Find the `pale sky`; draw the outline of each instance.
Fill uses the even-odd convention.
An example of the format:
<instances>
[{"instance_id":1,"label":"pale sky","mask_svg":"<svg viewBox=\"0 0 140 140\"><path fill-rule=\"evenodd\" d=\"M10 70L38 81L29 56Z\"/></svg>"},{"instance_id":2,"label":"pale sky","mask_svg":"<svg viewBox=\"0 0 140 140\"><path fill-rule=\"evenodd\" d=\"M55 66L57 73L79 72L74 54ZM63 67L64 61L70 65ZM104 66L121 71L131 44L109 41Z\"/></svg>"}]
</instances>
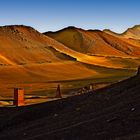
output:
<instances>
[{"instance_id":1,"label":"pale sky","mask_svg":"<svg viewBox=\"0 0 140 140\"><path fill-rule=\"evenodd\" d=\"M140 24L140 1L138 0L1 0L0 3L0 26L7 25L23 24L29 26L31 26L40 31L40 32L53 31L59 30L68 26L74 26L86 29L98 29L102 30L107 28L119 33L123 32L124 31L128 28L138 24Z\"/></svg>"}]
</instances>

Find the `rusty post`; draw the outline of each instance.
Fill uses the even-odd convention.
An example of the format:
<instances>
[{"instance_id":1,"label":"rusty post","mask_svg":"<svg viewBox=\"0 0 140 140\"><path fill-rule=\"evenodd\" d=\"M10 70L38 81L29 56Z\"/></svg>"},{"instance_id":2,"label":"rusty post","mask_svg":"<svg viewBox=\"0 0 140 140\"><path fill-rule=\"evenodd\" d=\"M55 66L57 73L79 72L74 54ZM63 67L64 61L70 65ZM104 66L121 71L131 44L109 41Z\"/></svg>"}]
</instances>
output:
<instances>
[{"instance_id":1,"label":"rusty post","mask_svg":"<svg viewBox=\"0 0 140 140\"><path fill-rule=\"evenodd\" d=\"M13 104L16 106L20 106L24 105L24 89L22 88L14 88L14 100Z\"/></svg>"}]
</instances>

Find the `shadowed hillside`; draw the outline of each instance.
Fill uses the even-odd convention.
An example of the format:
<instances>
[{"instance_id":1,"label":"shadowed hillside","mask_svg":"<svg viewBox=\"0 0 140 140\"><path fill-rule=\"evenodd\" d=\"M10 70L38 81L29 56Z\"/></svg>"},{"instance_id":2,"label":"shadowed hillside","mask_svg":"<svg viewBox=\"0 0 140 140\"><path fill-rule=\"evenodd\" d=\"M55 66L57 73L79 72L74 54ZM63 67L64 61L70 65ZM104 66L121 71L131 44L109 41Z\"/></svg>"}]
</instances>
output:
<instances>
[{"instance_id":1,"label":"shadowed hillside","mask_svg":"<svg viewBox=\"0 0 140 140\"><path fill-rule=\"evenodd\" d=\"M139 112L140 104L139 92L140 88L140 74L127 80L123 81L102 89L83 95L68 98L56 101L30 106L15 108L1 108L0 113L0 122L1 120L0 129L0 139L6 140L9 139L13 140L15 139L25 140L23 139L36 140L40 139L43 140L49 139L54 140L67 139L71 140L73 139L82 140L93 139L97 140L102 139L120 139L118 140L127 139L140 139L140 133L139 131L140 127L140 117L139 119L140 111Z\"/></svg>"}]
</instances>

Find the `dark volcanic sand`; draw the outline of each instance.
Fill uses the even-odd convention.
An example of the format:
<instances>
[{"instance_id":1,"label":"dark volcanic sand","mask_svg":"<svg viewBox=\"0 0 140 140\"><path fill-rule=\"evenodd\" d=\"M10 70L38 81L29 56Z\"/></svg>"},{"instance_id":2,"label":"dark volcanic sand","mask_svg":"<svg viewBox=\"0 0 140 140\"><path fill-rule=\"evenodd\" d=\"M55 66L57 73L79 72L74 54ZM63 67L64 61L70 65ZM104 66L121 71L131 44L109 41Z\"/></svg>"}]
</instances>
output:
<instances>
[{"instance_id":1,"label":"dark volcanic sand","mask_svg":"<svg viewBox=\"0 0 140 140\"><path fill-rule=\"evenodd\" d=\"M76 96L65 99L50 102L34 105L16 108L0 108L0 140L108 140L112 139L119 140L123 139L124 140L132 139L133 140L140 139L140 77L136 76L121 82L99 90L95 92L84 95Z\"/></svg>"}]
</instances>

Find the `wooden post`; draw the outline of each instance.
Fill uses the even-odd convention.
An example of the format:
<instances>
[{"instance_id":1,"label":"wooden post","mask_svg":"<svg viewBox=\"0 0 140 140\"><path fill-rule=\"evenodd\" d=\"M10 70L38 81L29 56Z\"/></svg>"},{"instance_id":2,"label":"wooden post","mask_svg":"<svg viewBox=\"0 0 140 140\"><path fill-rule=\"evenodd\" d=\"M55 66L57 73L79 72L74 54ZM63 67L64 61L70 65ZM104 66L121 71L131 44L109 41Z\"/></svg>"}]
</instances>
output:
<instances>
[{"instance_id":1,"label":"wooden post","mask_svg":"<svg viewBox=\"0 0 140 140\"><path fill-rule=\"evenodd\" d=\"M22 88L14 88L14 100L13 104L16 106L20 106L24 105L24 89Z\"/></svg>"},{"instance_id":2,"label":"wooden post","mask_svg":"<svg viewBox=\"0 0 140 140\"><path fill-rule=\"evenodd\" d=\"M60 87L60 85L58 84L56 92L56 94L55 98L62 98Z\"/></svg>"}]
</instances>

